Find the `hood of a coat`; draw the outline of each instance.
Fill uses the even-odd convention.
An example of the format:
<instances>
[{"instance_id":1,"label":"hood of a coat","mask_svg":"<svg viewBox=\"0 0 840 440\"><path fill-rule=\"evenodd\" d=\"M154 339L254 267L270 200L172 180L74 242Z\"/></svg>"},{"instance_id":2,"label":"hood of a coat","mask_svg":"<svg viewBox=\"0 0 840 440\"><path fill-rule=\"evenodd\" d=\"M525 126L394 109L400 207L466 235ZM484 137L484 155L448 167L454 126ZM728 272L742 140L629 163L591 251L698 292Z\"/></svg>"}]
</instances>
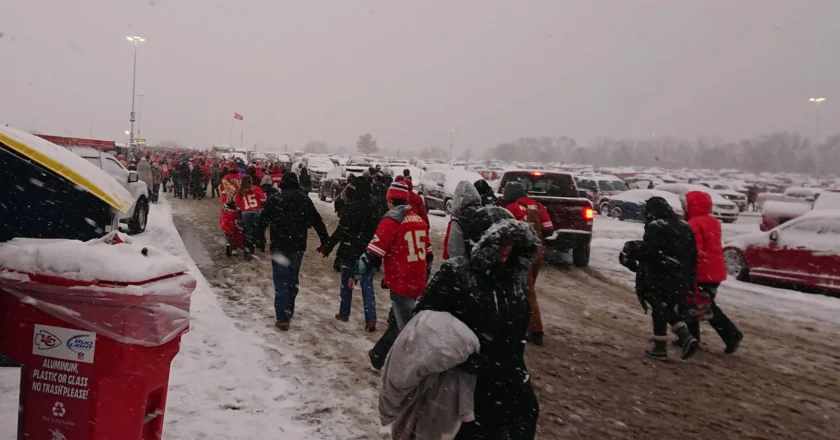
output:
<instances>
[{"instance_id":1,"label":"hood of a coat","mask_svg":"<svg viewBox=\"0 0 840 440\"><path fill-rule=\"evenodd\" d=\"M676 215L669 203L662 197L655 196L647 200L645 207L646 222L649 223L658 220L670 219Z\"/></svg>"},{"instance_id":2,"label":"hood of a coat","mask_svg":"<svg viewBox=\"0 0 840 440\"><path fill-rule=\"evenodd\" d=\"M408 212L411 208L411 206L407 204L403 205L396 206L392 209L391 209L385 214L385 218L390 218L396 221L401 223L405 218Z\"/></svg>"},{"instance_id":3,"label":"hood of a coat","mask_svg":"<svg viewBox=\"0 0 840 440\"><path fill-rule=\"evenodd\" d=\"M460 181L457 185L453 195L453 215L457 215L463 209L471 205L481 205L481 198L477 190L472 183L465 181Z\"/></svg>"},{"instance_id":4,"label":"hood of a coat","mask_svg":"<svg viewBox=\"0 0 840 440\"><path fill-rule=\"evenodd\" d=\"M504 199L509 203L513 203L520 198L527 196L527 192L524 186L519 182L510 182L505 185L504 190Z\"/></svg>"},{"instance_id":5,"label":"hood of a coat","mask_svg":"<svg viewBox=\"0 0 840 440\"><path fill-rule=\"evenodd\" d=\"M279 184L279 188L283 190L293 190L300 189L300 185L297 179L297 176L293 173L287 173L283 175Z\"/></svg>"},{"instance_id":6,"label":"hood of a coat","mask_svg":"<svg viewBox=\"0 0 840 440\"><path fill-rule=\"evenodd\" d=\"M703 191L691 191L686 194L686 208L687 218L697 217L707 215L711 215L713 211L713 204L711 195Z\"/></svg>"},{"instance_id":7,"label":"hood of a coat","mask_svg":"<svg viewBox=\"0 0 840 440\"><path fill-rule=\"evenodd\" d=\"M496 215L495 210L507 212L505 209L496 207L486 207L480 211L486 213L489 220L500 218L492 223L483 233L481 237L474 245L471 251L470 262L472 266L482 270L504 269L521 270L529 270L536 258L540 242L530 224L515 220L508 212L508 216ZM511 255L505 263L500 261L501 249L506 245L512 245Z\"/></svg>"}]
</instances>

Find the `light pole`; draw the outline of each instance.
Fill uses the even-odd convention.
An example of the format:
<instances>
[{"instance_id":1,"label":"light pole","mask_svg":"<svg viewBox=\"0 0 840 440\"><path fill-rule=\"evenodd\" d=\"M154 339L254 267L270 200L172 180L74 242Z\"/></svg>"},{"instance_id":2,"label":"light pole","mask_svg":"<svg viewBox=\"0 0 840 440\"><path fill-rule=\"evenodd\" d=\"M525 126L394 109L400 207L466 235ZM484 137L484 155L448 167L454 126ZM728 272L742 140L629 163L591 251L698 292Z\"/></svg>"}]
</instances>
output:
<instances>
[{"instance_id":1,"label":"light pole","mask_svg":"<svg viewBox=\"0 0 840 440\"><path fill-rule=\"evenodd\" d=\"M140 129L142 117L142 100L144 96L143 94L136 95L139 99L138 108L137 129L137 136L139 139L140 135L141 129Z\"/></svg>"},{"instance_id":2,"label":"light pole","mask_svg":"<svg viewBox=\"0 0 840 440\"><path fill-rule=\"evenodd\" d=\"M136 85L136 75L137 53L137 46L141 43L145 41L145 39L141 37L137 36L127 36L126 39L134 45L134 61L133 74L132 97L132 104L130 116L130 122L131 126L129 136L129 145L133 144L134 142L135 103Z\"/></svg>"},{"instance_id":3,"label":"light pole","mask_svg":"<svg viewBox=\"0 0 840 440\"><path fill-rule=\"evenodd\" d=\"M451 162L454 158L453 141L455 129L451 129L450 136L450 160Z\"/></svg>"},{"instance_id":4,"label":"light pole","mask_svg":"<svg viewBox=\"0 0 840 440\"><path fill-rule=\"evenodd\" d=\"M823 97L818 97L816 98L809 98L809 102L812 102L816 104L816 143L818 144L820 141L820 104L827 99Z\"/></svg>"}]
</instances>

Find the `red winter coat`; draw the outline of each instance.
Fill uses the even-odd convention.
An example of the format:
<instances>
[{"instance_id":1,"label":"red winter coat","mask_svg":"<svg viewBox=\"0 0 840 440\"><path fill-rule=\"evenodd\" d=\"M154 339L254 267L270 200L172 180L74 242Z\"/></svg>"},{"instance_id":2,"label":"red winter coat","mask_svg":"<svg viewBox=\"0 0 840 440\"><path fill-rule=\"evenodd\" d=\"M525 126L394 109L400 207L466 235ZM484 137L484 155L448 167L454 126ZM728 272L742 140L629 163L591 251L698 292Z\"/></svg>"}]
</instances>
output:
<instances>
[{"instance_id":1,"label":"red winter coat","mask_svg":"<svg viewBox=\"0 0 840 440\"><path fill-rule=\"evenodd\" d=\"M712 211L712 199L708 193L700 191L691 191L686 194L687 214L687 221L694 233L697 249L697 283L719 283L727 279L727 272L723 253L721 223L711 215Z\"/></svg>"}]
</instances>

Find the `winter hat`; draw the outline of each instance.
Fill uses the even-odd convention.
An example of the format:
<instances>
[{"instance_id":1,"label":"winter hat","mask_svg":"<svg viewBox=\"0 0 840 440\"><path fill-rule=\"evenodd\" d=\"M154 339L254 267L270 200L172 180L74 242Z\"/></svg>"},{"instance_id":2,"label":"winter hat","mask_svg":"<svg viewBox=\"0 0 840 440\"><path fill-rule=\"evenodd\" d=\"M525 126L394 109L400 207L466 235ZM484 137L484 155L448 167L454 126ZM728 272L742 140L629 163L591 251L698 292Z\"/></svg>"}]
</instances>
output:
<instances>
[{"instance_id":1,"label":"winter hat","mask_svg":"<svg viewBox=\"0 0 840 440\"><path fill-rule=\"evenodd\" d=\"M290 172L283 175L279 184L279 188L282 190L293 190L300 189L300 187L297 176L295 173Z\"/></svg>"},{"instance_id":2,"label":"winter hat","mask_svg":"<svg viewBox=\"0 0 840 440\"><path fill-rule=\"evenodd\" d=\"M400 200L407 201L409 196L409 190L407 185L403 182L393 182L389 188L386 194L386 200Z\"/></svg>"},{"instance_id":3,"label":"winter hat","mask_svg":"<svg viewBox=\"0 0 840 440\"><path fill-rule=\"evenodd\" d=\"M506 201L510 203L514 203L518 199L527 195L525 188L520 182L510 182L505 185L504 192L504 197Z\"/></svg>"}]
</instances>

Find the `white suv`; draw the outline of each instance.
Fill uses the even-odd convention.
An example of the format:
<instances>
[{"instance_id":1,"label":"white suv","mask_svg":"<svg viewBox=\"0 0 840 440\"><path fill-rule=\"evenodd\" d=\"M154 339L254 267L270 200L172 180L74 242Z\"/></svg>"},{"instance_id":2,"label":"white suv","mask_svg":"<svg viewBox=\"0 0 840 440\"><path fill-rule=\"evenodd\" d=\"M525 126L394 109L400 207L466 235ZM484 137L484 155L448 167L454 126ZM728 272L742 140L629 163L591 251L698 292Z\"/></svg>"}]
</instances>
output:
<instances>
[{"instance_id":1,"label":"white suv","mask_svg":"<svg viewBox=\"0 0 840 440\"><path fill-rule=\"evenodd\" d=\"M116 223L127 223L129 234L137 234L143 232L146 227L149 210L149 197L147 184L139 180L138 172L128 170L112 155L93 148L85 147L70 147L71 151L100 168L110 175L118 182L131 194L135 201L131 209L126 214L118 213L114 226L120 226Z\"/></svg>"}]
</instances>

